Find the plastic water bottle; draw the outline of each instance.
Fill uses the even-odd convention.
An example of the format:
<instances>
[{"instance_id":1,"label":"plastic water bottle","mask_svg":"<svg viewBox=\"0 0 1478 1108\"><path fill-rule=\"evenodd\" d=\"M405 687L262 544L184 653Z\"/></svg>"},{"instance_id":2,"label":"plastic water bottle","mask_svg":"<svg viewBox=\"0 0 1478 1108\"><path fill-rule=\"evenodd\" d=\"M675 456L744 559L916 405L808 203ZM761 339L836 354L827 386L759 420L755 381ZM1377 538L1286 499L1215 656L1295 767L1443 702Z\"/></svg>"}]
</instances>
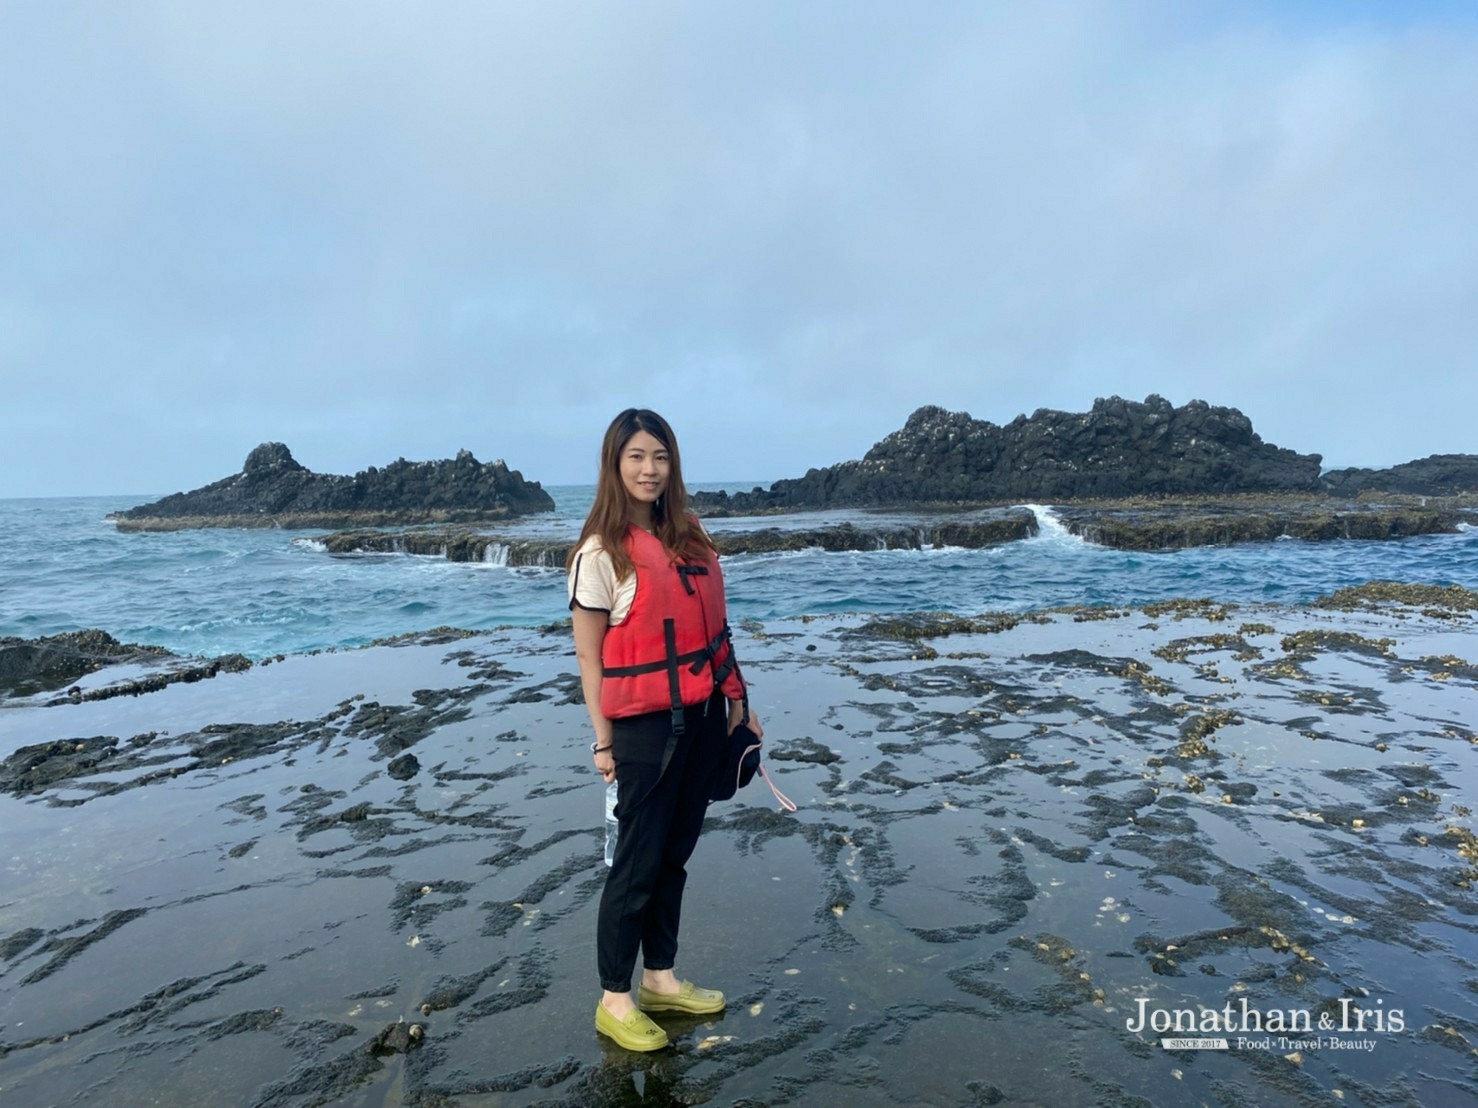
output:
<instances>
[{"instance_id":1,"label":"plastic water bottle","mask_svg":"<svg viewBox=\"0 0 1478 1108\"><path fill-rule=\"evenodd\" d=\"M618 821L615 814L618 796L618 787L616 781L611 781L605 791L605 834L604 861L606 866L612 867L619 828Z\"/></svg>"}]
</instances>

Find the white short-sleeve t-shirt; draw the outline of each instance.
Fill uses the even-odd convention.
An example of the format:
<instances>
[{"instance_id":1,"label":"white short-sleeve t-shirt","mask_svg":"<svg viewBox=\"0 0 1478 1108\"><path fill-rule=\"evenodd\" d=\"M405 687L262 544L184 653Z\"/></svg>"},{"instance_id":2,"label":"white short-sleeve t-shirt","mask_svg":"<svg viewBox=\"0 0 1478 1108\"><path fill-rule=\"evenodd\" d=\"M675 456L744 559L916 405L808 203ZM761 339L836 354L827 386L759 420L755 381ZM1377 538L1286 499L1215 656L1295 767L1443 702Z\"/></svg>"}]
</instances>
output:
<instances>
[{"instance_id":1,"label":"white short-sleeve t-shirt","mask_svg":"<svg viewBox=\"0 0 1478 1108\"><path fill-rule=\"evenodd\" d=\"M608 613L610 626L620 624L628 616L636 591L636 576L633 572L622 581L617 580L613 563L598 535L591 535L579 548L567 579L567 589L570 608L579 607Z\"/></svg>"}]
</instances>

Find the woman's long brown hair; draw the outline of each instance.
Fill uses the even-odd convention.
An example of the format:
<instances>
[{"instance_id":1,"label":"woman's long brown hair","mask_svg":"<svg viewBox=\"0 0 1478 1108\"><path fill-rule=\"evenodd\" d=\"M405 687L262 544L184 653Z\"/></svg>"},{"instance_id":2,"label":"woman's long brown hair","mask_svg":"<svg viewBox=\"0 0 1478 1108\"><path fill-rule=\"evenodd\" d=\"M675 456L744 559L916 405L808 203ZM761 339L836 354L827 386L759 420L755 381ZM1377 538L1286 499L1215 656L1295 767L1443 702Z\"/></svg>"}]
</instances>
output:
<instances>
[{"instance_id":1,"label":"woman's long brown hair","mask_svg":"<svg viewBox=\"0 0 1478 1108\"><path fill-rule=\"evenodd\" d=\"M592 535L599 535L602 546L611 557L618 581L634 571L624 543L629 519L629 498L620 478L621 453L638 430L651 434L669 453L670 469L666 489L652 509L656 535L672 560L682 557L705 562L714 550L714 545L687 510L687 495L681 474L680 458L676 438L666 420L650 409L629 408L621 412L608 427L601 448L600 467L595 498L577 542L567 557L566 571L572 566L578 549Z\"/></svg>"}]
</instances>

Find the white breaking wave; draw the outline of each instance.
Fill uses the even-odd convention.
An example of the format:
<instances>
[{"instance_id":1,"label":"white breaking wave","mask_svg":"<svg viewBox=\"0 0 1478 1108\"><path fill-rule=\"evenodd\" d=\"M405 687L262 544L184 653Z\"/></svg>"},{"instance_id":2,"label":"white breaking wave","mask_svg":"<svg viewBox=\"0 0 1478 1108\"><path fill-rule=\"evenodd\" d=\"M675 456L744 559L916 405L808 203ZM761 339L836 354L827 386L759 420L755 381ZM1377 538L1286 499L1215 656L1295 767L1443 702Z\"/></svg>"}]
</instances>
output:
<instances>
[{"instance_id":1,"label":"white breaking wave","mask_svg":"<svg viewBox=\"0 0 1478 1108\"><path fill-rule=\"evenodd\" d=\"M506 544L490 542L485 547L482 561L486 564L505 567L508 565L509 548Z\"/></svg>"},{"instance_id":2,"label":"white breaking wave","mask_svg":"<svg viewBox=\"0 0 1478 1108\"><path fill-rule=\"evenodd\" d=\"M329 550L326 544L316 539L308 538L296 538L292 540L292 544L298 546L321 553L325 553Z\"/></svg>"},{"instance_id":3,"label":"white breaking wave","mask_svg":"<svg viewBox=\"0 0 1478 1108\"><path fill-rule=\"evenodd\" d=\"M1063 542L1079 545L1083 544L1083 539L1071 533L1051 507L1039 504L1025 504L1021 506L1031 511L1036 518L1038 526L1037 541Z\"/></svg>"}]
</instances>

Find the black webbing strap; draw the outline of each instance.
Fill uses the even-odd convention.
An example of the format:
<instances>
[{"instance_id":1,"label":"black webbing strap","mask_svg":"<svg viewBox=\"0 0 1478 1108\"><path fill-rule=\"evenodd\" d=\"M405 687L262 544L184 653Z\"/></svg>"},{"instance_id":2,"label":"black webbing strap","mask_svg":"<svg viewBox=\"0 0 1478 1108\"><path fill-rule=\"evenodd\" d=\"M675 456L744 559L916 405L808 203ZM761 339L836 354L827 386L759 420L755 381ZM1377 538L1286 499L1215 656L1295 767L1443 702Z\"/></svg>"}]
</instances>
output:
<instances>
[{"instance_id":1,"label":"black webbing strap","mask_svg":"<svg viewBox=\"0 0 1478 1108\"><path fill-rule=\"evenodd\" d=\"M680 736L685 732L684 713L678 668L680 661L676 648L675 620L667 617L663 623L665 654L664 666L667 671L671 704L672 734Z\"/></svg>"},{"instance_id":2,"label":"black webbing strap","mask_svg":"<svg viewBox=\"0 0 1478 1108\"><path fill-rule=\"evenodd\" d=\"M750 719L747 685L739 668L729 625L725 622L720 632L709 644L710 650L715 653L725 643L729 644L726 659L714 668L714 687L716 691L721 690L722 684L731 672L735 673L740 681L743 711L740 723L747 725ZM699 667L695 666L692 671L697 674Z\"/></svg>"},{"instance_id":3,"label":"black webbing strap","mask_svg":"<svg viewBox=\"0 0 1478 1108\"><path fill-rule=\"evenodd\" d=\"M695 590L688 578L693 575L708 575L708 566L701 564L679 564L675 567L686 593L690 596L695 594Z\"/></svg>"},{"instance_id":4,"label":"black webbing strap","mask_svg":"<svg viewBox=\"0 0 1478 1108\"><path fill-rule=\"evenodd\" d=\"M723 643L728 633L727 627L702 648L677 655L675 659L677 666L691 663L690 670L695 674L701 671L703 664L707 662ZM603 667L603 677L627 677L669 669L669 659L665 657L655 661L624 666L610 667Z\"/></svg>"},{"instance_id":5,"label":"black webbing strap","mask_svg":"<svg viewBox=\"0 0 1478 1108\"><path fill-rule=\"evenodd\" d=\"M666 740L659 770L658 781L665 774L676 748L678 740L678 734L670 732Z\"/></svg>"},{"instance_id":6,"label":"black webbing strap","mask_svg":"<svg viewBox=\"0 0 1478 1108\"><path fill-rule=\"evenodd\" d=\"M721 631L711 639L699 653L699 657L693 661L689 668L690 672L695 675L701 672L703 667L722 647L729 637L729 630L726 623ZM715 684L719 683L723 678L715 677Z\"/></svg>"},{"instance_id":7,"label":"black webbing strap","mask_svg":"<svg viewBox=\"0 0 1478 1108\"><path fill-rule=\"evenodd\" d=\"M730 629L726 622L720 633L710 645L728 643L728 653L725 661L714 667L714 681L715 687L720 687L731 671L737 671L737 660L733 649ZM717 646L713 652L717 654Z\"/></svg>"}]
</instances>

